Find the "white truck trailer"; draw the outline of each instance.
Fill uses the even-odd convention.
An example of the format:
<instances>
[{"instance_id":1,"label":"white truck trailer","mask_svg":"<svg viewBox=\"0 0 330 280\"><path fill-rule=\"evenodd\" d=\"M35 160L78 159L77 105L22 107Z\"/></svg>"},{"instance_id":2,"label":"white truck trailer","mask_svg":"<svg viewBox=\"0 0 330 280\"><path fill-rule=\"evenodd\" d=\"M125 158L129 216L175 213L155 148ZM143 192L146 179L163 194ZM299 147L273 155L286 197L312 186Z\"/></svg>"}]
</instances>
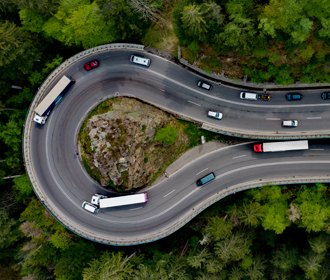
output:
<instances>
[{"instance_id":1,"label":"white truck trailer","mask_svg":"<svg viewBox=\"0 0 330 280\"><path fill-rule=\"evenodd\" d=\"M147 193L142 193L138 194L128 195L123 196L113 197L107 197L103 195L98 194L94 194L92 198L91 203L98 206L100 208L116 207L121 206L136 204L144 203L147 202Z\"/></svg>"},{"instance_id":2,"label":"white truck trailer","mask_svg":"<svg viewBox=\"0 0 330 280\"><path fill-rule=\"evenodd\" d=\"M35 109L35 114L34 121L40 124L45 124L48 117L48 116L54 107L55 107L65 94L75 82L70 76L63 75L62 77L46 96L39 104Z\"/></svg>"},{"instance_id":3,"label":"white truck trailer","mask_svg":"<svg viewBox=\"0 0 330 280\"><path fill-rule=\"evenodd\" d=\"M254 151L257 152L276 152L281 151L300 150L306 150L309 148L308 144L308 140L302 140L298 141L288 141L270 142L262 143L254 145Z\"/></svg>"}]
</instances>

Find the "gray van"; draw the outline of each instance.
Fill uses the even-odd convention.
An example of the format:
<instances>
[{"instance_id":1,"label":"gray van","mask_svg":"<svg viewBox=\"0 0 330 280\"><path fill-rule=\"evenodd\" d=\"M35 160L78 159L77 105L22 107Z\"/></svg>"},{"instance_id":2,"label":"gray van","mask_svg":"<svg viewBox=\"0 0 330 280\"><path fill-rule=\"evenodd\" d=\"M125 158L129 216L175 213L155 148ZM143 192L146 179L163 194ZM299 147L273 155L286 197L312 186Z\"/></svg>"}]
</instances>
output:
<instances>
[{"instance_id":1,"label":"gray van","mask_svg":"<svg viewBox=\"0 0 330 280\"><path fill-rule=\"evenodd\" d=\"M204 185L209 182L215 179L215 176L213 172L212 172L207 175L203 177L196 181L197 186L201 186Z\"/></svg>"},{"instance_id":2,"label":"gray van","mask_svg":"<svg viewBox=\"0 0 330 280\"><path fill-rule=\"evenodd\" d=\"M242 99L249 100L258 100L258 95L257 93L241 92L240 94L240 98Z\"/></svg>"},{"instance_id":3,"label":"gray van","mask_svg":"<svg viewBox=\"0 0 330 280\"><path fill-rule=\"evenodd\" d=\"M131 62L134 63L149 67L150 65L150 59L141 57L140 56L132 55L130 59Z\"/></svg>"}]
</instances>

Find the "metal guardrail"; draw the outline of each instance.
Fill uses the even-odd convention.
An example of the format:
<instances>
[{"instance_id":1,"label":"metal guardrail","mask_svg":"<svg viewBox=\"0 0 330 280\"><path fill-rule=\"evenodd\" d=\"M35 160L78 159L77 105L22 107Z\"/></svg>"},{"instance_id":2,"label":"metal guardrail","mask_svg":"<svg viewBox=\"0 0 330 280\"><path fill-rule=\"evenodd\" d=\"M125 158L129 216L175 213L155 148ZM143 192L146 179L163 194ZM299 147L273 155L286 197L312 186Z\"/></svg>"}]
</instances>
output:
<instances>
[{"instance_id":1,"label":"metal guardrail","mask_svg":"<svg viewBox=\"0 0 330 280\"><path fill-rule=\"evenodd\" d=\"M53 216L58 221L67 228L80 236L90 240L104 244L120 246L127 246L148 243L165 237L178 230L206 208L214 203L231 194L241 191L261 186L267 184L289 184L312 183L320 182L321 183L329 183L329 176L317 178L312 177L297 179L278 179L271 181L258 181L237 185L216 193L216 194L192 209L177 222L162 232L148 235L142 238L134 238L130 239L116 238L102 236L92 232L87 232L81 228L71 220L67 219L66 216L49 201L43 192L41 187L38 182L31 162L30 135L33 121L34 109L49 87L54 81L60 75L73 63L90 55L101 52L118 49L125 49L138 50L142 51L144 47L140 45L128 44L108 44L80 52L68 59L55 69L45 80L39 89L30 105L28 113L26 117L24 128L23 151L23 157L26 171L34 188L36 194L47 209ZM225 134L229 132L224 130L220 132ZM212 131L213 128L209 126L208 129ZM203 123L204 129L206 128Z\"/></svg>"},{"instance_id":2,"label":"metal guardrail","mask_svg":"<svg viewBox=\"0 0 330 280\"><path fill-rule=\"evenodd\" d=\"M264 92L265 90L269 92L284 91L290 91L305 90L303 91L312 90L330 90L330 83L325 83L303 84L297 82L291 85L281 85L273 83L259 83L247 82L247 74L243 79L239 78L231 78L225 75L225 70L223 70L221 74L212 71L208 75L205 70L201 69L199 66L190 64L186 59L182 58L181 53L181 48L182 47L178 46L178 59L182 67L189 71L199 75L203 76L203 78L208 79L219 84L234 88L239 89L251 90L259 92Z\"/></svg>"},{"instance_id":3,"label":"metal guardrail","mask_svg":"<svg viewBox=\"0 0 330 280\"><path fill-rule=\"evenodd\" d=\"M322 133L318 132L318 134L309 135L306 133L301 133L294 135L286 135L282 133L272 133L262 134L252 132L250 133L242 131L240 132L238 131L236 132L232 130L224 129L220 128L217 126L213 126L209 124L203 123L201 127L202 129L210 131L216 133L243 138L255 139L276 140L284 140L311 139L316 139L329 138L330 136L330 131Z\"/></svg>"}]
</instances>

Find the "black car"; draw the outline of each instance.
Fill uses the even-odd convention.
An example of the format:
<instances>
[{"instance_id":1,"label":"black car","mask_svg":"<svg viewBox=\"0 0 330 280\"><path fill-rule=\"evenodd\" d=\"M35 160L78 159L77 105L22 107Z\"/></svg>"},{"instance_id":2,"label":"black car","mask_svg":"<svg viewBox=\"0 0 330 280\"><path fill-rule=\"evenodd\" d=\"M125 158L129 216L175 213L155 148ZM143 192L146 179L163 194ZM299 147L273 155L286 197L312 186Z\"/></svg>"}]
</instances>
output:
<instances>
[{"instance_id":1,"label":"black car","mask_svg":"<svg viewBox=\"0 0 330 280\"><path fill-rule=\"evenodd\" d=\"M286 95L286 100L288 101L292 101L301 100L302 98L302 94L298 93L290 93Z\"/></svg>"},{"instance_id":2,"label":"black car","mask_svg":"<svg viewBox=\"0 0 330 280\"><path fill-rule=\"evenodd\" d=\"M330 99L330 93L323 93L322 92L321 97L323 100Z\"/></svg>"}]
</instances>

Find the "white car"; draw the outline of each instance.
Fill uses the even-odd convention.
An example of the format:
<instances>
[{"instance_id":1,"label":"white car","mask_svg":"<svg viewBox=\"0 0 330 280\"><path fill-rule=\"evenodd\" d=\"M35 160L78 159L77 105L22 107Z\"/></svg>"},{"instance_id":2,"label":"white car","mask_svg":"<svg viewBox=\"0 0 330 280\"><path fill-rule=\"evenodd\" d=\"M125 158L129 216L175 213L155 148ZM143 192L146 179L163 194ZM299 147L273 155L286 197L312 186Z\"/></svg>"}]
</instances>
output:
<instances>
[{"instance_id":1,"label":"white car","mask_svg":"<svg viewBox=\"0 0 330 280\"><path fill-rule=\"evenodd\" d=\"M211 90L212 89L212 85L208 83L204 82L200 80L199 82L198 80L197 86L199 87L207 90Z\"/></svg>"},{"instance_id":2,"label":"white car","mask_svg":"<svg viewBox=\"0 0 330 280\"><path fill-rule=\"evenodd\" d=\"M258 100L258 95L257 93L241 92L240 95L240 99L251 100Z\"/></svg>"},{"instance_id":3,"label":"white car","mask_svg":"<svg viewBox=\"0 0 330 280\"><path fill-rule=\"evenodd\" d=\"M209 109L207 116L213 118L214 118L219 120L223 118L223 114L222 113L210 110Z\"/></svg>"},{"instance_id":4,"label":"white car","mask_svg":"<svg viewBox=\"0 0 330 280\"><path fill-rule=\"evenodd\" d=\"M86 201L84 201L82 205L82 208L89 212L94 213L92 214L97 214L99 212L99 208L91 203L90 203Z\"/></svg>"},{"instance_id":5,"label":"white car","mask_svg":"<svg viewBox=\"0 0 330 280\"><path fill-rule=\"evenodd\" d=\"M287 127L297 127L298 125L298 121L296 120L285 120L282 122L282 126Z\"/></svg>"}]
</instances>

